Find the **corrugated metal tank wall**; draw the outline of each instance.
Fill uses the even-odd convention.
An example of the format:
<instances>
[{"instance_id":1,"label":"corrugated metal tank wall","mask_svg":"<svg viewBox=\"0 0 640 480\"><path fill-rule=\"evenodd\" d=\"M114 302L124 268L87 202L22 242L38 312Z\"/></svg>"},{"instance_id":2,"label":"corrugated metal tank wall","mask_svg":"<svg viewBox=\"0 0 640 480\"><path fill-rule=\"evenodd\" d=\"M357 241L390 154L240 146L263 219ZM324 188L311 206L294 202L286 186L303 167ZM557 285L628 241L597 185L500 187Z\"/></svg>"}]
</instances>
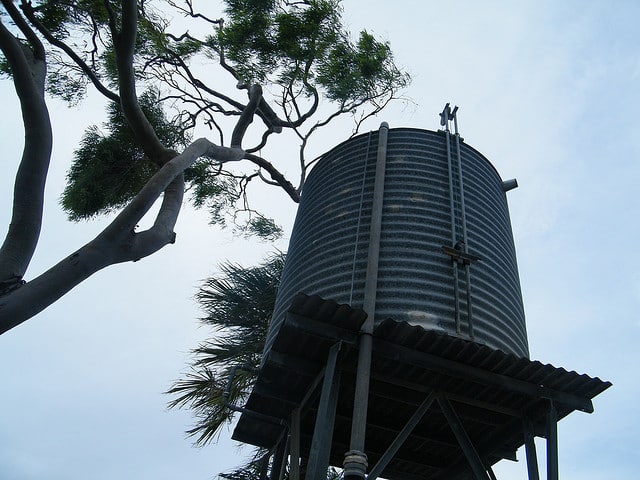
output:
<instances>
[{"instance_id":1,"label":"corrugated metal tank wall","mask_svg":"<svg viewBox=\"0 0 640 480\"><path fill-rule=\"evenodd\" d=\"M520 356L529 357L523 307L508 209L502 180L490 162L472 147L460 142L460 160L464 198L468 253L480 258L469 266L473 331L469 330L464 267L458 266L459 306L459 328L455 322L454 267L452 257L443 252L443 246L453 246L450 184L454 187L456 232L461 231L460 186L450 181L446 133L402 128L389 130L387 147L378 278L375 311L375 322L390 318L468 338L472 332L474 341ZM380 132L371 132L350 139L325 154L311 172L305 185L292 234L267 344L268 350L294 294L301 292L357 307L362 307L365 280L378 138ZM457 154L452 142L450 152ZM455 171L457 159L452 163Z\"/></svg>"}]
</instances>

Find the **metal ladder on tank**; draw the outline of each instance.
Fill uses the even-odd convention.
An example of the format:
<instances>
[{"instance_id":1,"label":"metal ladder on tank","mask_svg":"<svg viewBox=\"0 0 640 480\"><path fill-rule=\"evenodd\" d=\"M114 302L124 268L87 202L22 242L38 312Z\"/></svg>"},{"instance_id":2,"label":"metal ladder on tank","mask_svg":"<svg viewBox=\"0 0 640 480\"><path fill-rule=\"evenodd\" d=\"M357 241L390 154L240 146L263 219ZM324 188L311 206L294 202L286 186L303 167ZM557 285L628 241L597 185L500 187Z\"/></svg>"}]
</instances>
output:
<instances>
[{"instance_id":1,"label":"metal ladder on tank","mask_svg":"<svg viewBox=\"0 0 640 480\"><path fill-rule=\"evenodd\" d=\"M474 339L470 266L472 262L479 260L479 257L469 254L468 249L464 187L460 149L460 136L458 128L457 115L458 107L451 108L448 102L440 114L440 123L443 128L446 140L446 149L448 166L451 228L451 246L443 246L443 251L451 257L452 264L454 295L454 316L455 328L458 335L462 335L461 316L461 283L464 288L463 294L466 301L467 333L470 339ZM463 269L464 281L460 278L460 267ZM454 132L452 135L450 127L453 123Z\"/></svg>"}]
</instances>

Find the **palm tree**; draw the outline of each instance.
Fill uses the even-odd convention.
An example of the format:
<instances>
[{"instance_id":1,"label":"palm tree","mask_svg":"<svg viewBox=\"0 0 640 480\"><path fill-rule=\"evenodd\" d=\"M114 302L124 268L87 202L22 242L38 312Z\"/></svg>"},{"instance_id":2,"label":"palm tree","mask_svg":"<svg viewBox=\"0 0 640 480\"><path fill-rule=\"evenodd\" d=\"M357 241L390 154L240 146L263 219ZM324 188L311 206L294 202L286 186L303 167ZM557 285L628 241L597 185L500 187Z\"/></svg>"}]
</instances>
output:
<instances>
[{"instance_id":1,"label":"palm tree","mask_svg":"<svg viewBox=\"0 0 640 480\"><path fill-rule=\"evenodd\" d=\"M230 421L234 413L227 405L241 403L248 394L255 378L260 361L274 305L281 273L284 266L284 254L274 254L257 267L245 268L238 264L226 263L221 266L221 274L208 279L195 296L205 314L201 321L214 329L214 336L192 351L194 357L188 373L174 383L167 393L178 396L169 403L170 408L178 407L191 409L196 419L196 424L186 432L195 439L195 445L203 446L214 439L221 426ZM232 371L234 375L231 385L227 386Z\"/></svg>"},{"instance_id":2,"label":"palm tree","mask_svg":"<svg viewBox=\"0 0 640 480\"><path fill-rule=\"evenodd\" d=\"M215 336L192 351L194 358L185 377L175 382L167 393L178 396L169 403L170 408L187 408L193 411L197 423L186 432L195 439L195 445L204 446L213 440L223 425L232 420L234 412L229 406L243 403L249 393L257 374L284 264L285 256L281 253L273 255L256 267L245 268L238 264L226 263L220 266L221 274L208 279L195 296L206 315L201 320L205 325L213 327ZM262 480L267 478L270 454L267 450L258 448L253 453L252 459L232 471L219 474L220 478L227 480ZM331 466L327 473L327 480L337 480L341 473ZM233 382L228 382L233 373Z\"/></svg>"}]
</instances>

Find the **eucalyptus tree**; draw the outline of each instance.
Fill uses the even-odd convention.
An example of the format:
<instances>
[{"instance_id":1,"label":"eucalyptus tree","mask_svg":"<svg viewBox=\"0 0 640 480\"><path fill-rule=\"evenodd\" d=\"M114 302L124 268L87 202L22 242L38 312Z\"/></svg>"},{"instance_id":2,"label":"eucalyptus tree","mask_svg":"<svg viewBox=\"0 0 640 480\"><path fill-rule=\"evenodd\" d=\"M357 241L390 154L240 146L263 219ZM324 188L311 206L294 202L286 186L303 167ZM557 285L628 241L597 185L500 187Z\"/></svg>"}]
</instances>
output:
<instances>
[{"instance_id":1,"label":"eucalyptus tree","mask_svg":"<svg viewBox=\"0 0 640 480\"><path fill-rule=\"evenodd\" d=\"M0 69L14 84L21 108L26 140L16 176L10 226L0 252L0 334L7 331L48 307L75 286L106 266L140 259L175 241L174 227L187 189L193 205L210 209L212 223L236 222L248 232L268 237L278 234L278 227L268 217L252 209L246 192L253 181L262 181L281 189L296 203L313 159L306 154L310 139L321 128L342 116L353 116L355 132L364 119L381 111L408 84L408 76L396 67L389 45L364 30L354 39L342 24L340 0L226 0L219 2L128 0L0 0ZM89 127L76 151L61 202L71 221L109 214L111 221L95 238L41 274L29 278L28 268L38 243L42 223L44 188L52 153L52 127L47 105L52 96L76 104L90 91L102 96L108 104L105 125ZM297 149L293 164L279 155L262 155L276 134L288 136ZM138 232L138 222L160 198L162 203L151 227ZM284 175L295 169L294 180Z\"/></svg>"}]
</instances>

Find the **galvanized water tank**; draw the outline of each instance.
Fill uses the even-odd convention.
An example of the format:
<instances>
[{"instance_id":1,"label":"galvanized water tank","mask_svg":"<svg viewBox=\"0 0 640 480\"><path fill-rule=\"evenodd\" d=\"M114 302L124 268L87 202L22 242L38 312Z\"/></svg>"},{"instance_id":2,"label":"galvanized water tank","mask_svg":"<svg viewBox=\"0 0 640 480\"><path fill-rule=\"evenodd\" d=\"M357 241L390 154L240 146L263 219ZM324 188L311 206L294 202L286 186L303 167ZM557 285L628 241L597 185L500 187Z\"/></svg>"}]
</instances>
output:
<instances>
[{"instance_id":1,"label":"galvanized water tank","mask_svg":"<svg viewBox=\"0 0 640 480\"><path fill-rule=\"evenodd\" d=\"M390 318L469 339L523 357L529 357L523 306L505 190L509 188L486 158L455 134L415 129L399 128L389 130L387 135L383 187L377 282L374 317L376 322ZM301 292L361 308L363 303L378 147L380 131L357 136L339 145L324 155L311 172L305 185L290 241L286 262L266 346L268 351L294 295Z\"/></svg>"}]
</instances>

